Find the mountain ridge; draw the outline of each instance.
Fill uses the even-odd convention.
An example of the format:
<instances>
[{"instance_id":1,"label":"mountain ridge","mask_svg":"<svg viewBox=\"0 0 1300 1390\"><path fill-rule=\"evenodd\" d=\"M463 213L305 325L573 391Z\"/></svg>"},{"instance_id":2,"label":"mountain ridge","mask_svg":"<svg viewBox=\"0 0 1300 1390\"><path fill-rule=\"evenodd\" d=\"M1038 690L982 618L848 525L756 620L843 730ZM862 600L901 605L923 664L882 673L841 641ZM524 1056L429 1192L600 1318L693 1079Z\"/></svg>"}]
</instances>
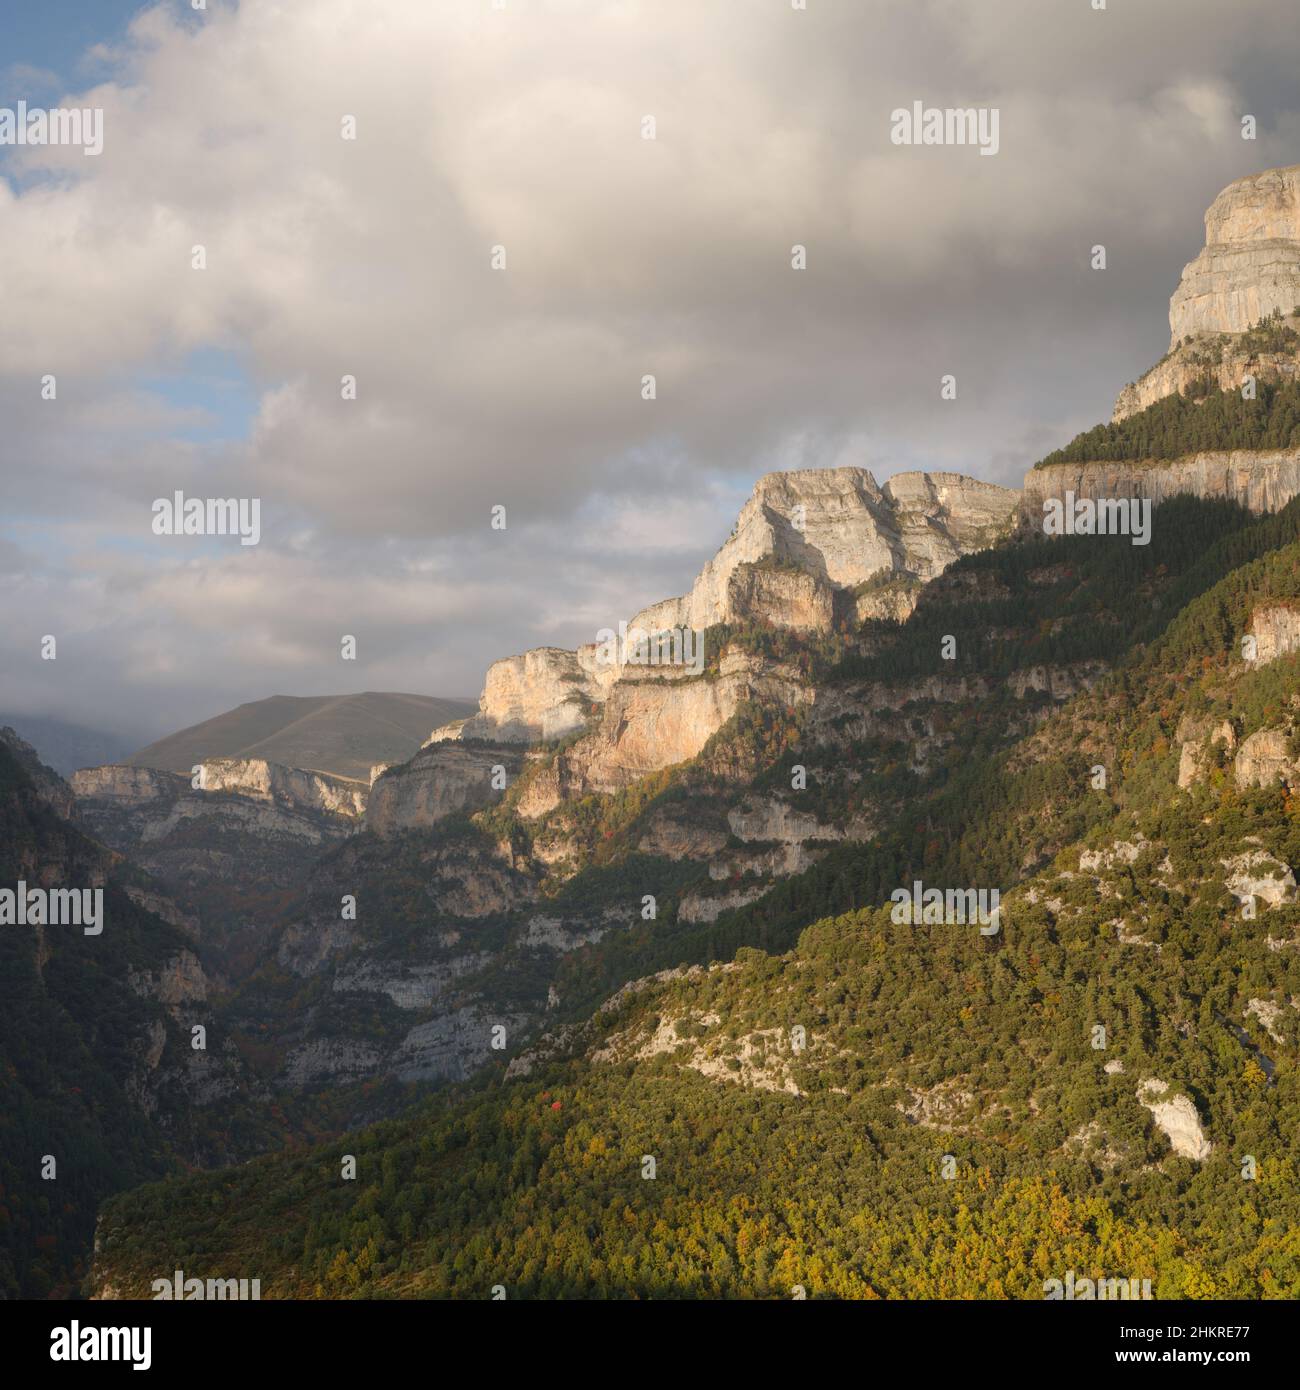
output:
<instances>
[{"instance_id":1,"label":"mountain ridge","mask_svg":"<svg viewBox=\"0 0 1300 1390\"><path fill-rule=\"evenodd\" d=\"M326 696L274 696L246 703L152 743L124 760L125 765L149 767L188 776L195 764L218 758L257 758L284 766L369 782L371 767L382 762L403 761L418 749L433 726L466 706L469 702L403 693L366 692Z\"/></svg>"}]
</instances>

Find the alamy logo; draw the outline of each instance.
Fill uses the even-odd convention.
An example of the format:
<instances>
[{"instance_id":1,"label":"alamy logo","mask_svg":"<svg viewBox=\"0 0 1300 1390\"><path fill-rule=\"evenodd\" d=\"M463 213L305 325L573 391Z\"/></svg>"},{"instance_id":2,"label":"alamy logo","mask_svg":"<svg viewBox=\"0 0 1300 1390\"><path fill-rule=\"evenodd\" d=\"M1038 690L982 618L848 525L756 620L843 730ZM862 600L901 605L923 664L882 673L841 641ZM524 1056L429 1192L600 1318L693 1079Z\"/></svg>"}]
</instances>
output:
<instances>
[{"instance_id":1,"label":"alamy logo","mask_svg":"<svg viewBox=\"0 0 1300 1390\"><path fill-rule=\"evenodd\" d=\"M157 498L152 505L153 516L152 529L155 535L240 535L242 545L256 545L260 539L260 499L234 498L186 498L179 489L171 498Z\"/></svg>"},{"instance_id":2,"label":"alamy logo","mask_svg":"<svg viewBox=\"0 0 1300 1390\"><path fill-rule=\"evenodd\" d=\"M175 1270L171 1279L161 1278L152 1281L153 1299L157 1301L260 1301L260 1279L249 1279L186 1278L181 1270Z\"/></svg>"},{"instance_id":3,"label":"alamy logo","mask_svg":"<svg viewBox=\"0 0 1300 1390\"><path fill-rule=\"evenodd\" d=\"M148 1370L151 1365L151 1328L81 1326L78 1321L72 1321L70 1327L55 1327L51 1333L50 1359L56 1361L132 1361L134 1370Z\"/></svg>"},{"instance_id":4,"label":"alamy logo","mask_svg":"<svg viewBox=\"0 0 1300 1390\"><path fill-rule=\"evenodd\" d=\"M1000 147L1000 108L927 108L919 99L909 108L897 108L891 114L891 142L896 145L979 145L981 157L996 155Z\"/></svg>"},{"instance_id":5,"label":"alamy logo","mask_svg":"<svg viewBox=\"0 0 1300 1390\"><path fill-rule=\"evenodd\" d=\"M1043 502L1043 531L1048 536L1075 535L1129 535L1133 545L1148 545L1151 538L1151 500L1147 498L1109 498L1103 499L1077 498L1072 491L1067 491L1063 498L1046 498Z\"/></svg>"},{"instance_id":6,"label":"alamy logo","mask_svg":"<svg viewBox=\"0 0 1300 1390\"><path fill-rule=\"evenodd\" d=\"M996 935L1000 929L1000 890L925 888L921 881L914 881L911 889L901 888L891 892L891 921L896 924L954 925L980 924L980 935Z\"/></svg>"},{"instance_id":7,"label":"alamy logo","mask_svg":"<svg viewBox=\"0 0 1300 1390\"><path fill-rule=\"evenodd\" d=\"M1047 1279L1043 1285L1045 1301L1141 1301L1153 1299L1150 1279L1128 1278L1102 1278L1095 1281L1089 1278L1077 1278L1071 1269L1063 1279Z\"/></svg>"},{"instance_id":8,"label":"alamy logo","mask_svg":"<svg viewBox=\"0 0 1300 1390\"><path fill-rule=\"evenodd\" d=\"M659 630L651 633L639 628L629 629L627 623L620 621L617 633L608 627L597 632L596 662L600 665L616 665L678 666L698 676L704 668L704 634L685 627Z\"/></svg>"},{"instance_id":9,"label":"alamy logo","mask_svg":"<svg viewBox=\"0 0 1300 1390\"><path fill-rule=\"evenodd\" d=\"M25 881L19 880L16 889L0 888L0 925L20 925L81 926L86 936L97 936L103 931L103 889L54 889L28 888Z\"/></svg>"},{"instance_id":10,"label":"alamy logo","mask_svg":"<svg viewBox=\"0 0 1300 1390\"><path fill-rule=\"evenodd\" d=\"M99 156L103 150L103 110L99 108L87 109L75 108L29 109L25 101L20 101L16 108L0 108L0 145L23 146L81 146L86 157Z\"/></svg>"}]
</instances>

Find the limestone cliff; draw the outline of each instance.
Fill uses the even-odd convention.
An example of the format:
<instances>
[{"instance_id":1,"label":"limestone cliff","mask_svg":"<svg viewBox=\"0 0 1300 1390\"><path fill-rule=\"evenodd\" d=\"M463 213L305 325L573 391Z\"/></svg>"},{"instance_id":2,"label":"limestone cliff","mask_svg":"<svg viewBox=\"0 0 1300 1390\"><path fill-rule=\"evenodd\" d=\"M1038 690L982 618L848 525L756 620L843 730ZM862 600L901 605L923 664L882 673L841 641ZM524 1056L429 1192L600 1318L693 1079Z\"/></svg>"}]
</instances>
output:
<instances>
[{"instance_id":1,"label":"limestone cliff","mask_svg":"<svg viewBox=\"0 0 1300 1390\"><path fill-rule=\"evenodd\" d=\"M746 575L734 583L740 566L774 564L816 580L829 591L848 590L890 571L931 580L962 554L985 548L1006 529L1015 505L1014 491L952 473L902 473L880 487L868 470L852 467L768 474L760 479L726 543L699 575L687 596L652 606L633 617L632 625L652 629L679 626L703 630L718 623L741 623L757 617L778 623L784 614L746 602L751 582ZM822 631L831 627L828 611L816 625ZM813 626L802 613L796 626Z\"/></svg>"},{"instance_id":2,"label":"limestone cliff","mask_svg":"<svg viewBox=\"0 0 1300 1390\"><path fill-rule=\"evenodd\" d=\"M1192 334L1177 345L1162 361L1120 392L1112 417L1115 422L1137 413L1169 395L1184 394L1198 399L1208 388L1225 391L1241 389L1248 376L1257 381L1288 382L1300 379L1300 356L1293 350L1269 350L1269 334L1219 334ZM1281 326L1294 333L1300 324L1300 317L1292 315Z\"/></svg>"},{"instance_id":3,"label":"limestone cliff","mask_svg":"<svg viewBox=\"0 0 1300 1390\"><path fill-rule=\"evenodd\" d=\"M1199 256L1186 267L1170 305L1171 347L1188 334L1211 332L1242 333L1276 310L1288 315L1300 302L1300 165L1268 170L1233 181L1217 196L1205 216L1206 244Z\"/></svg>"},{"instance_id":4,"label":"limestone cliff","mask_svg":"<svg viewBox=\"0 0 1300 1390\"><path fill-rule=\"evenodd\" d=\"M719 625L766 625L802 633L830 633L839 615L906 617L921 583L940 575L957 557L986 547L1010 529L1018 498L1015 491L953 473L903 473L880 486L866 469L850 467L770 474L760 479L727 540L684 595L641 610L625 625L629 634L685 629L702 636ZM632 644L614 650L595 641L574 652L544 647L496 663L489 669L478 715L434 731L432 742L479 738L507 742L551 740L593 727L593 709L605 705L604 724L615 728L604 750L588 750L590 788L610 791L634 777L693 756L750 692L754 670L726 667L716 689L701 688L700 675L679 664L648 664L638 661ZM854 592L870 581L877 589L878 614ZM706 662L724 654L704 652Z\"/></svg>"},{"instance_id":5,"label":"limestone cliff","mask_svg":"<svg viewBox=\"0 0 1300 1390\"><path fill-rule=\"evenodd\" d=\"M1233 500L1255 513L1278 511L1300 493L1300 449L1266 452L1237 451L1200 453L1175 460L1155 461L1060 463L1032 469L1026 475L1021 504L1027 524L1042 526L1044 500L1071 492L1078 498L1149 497L1155 505L1179 494Z\"/></svg>"},{"instance_id":6,"label":"limestone cliff","mask_svg":"<svg viewBox=\"0 0 1300 1390\"><path fill-rule=\"evenodd\" d=\"M365 808L367 783L273 764L261 759L215 759L201 762L200 791L233 793L294 810L315 811L350 817L360 816ZM108 765L76 771L71 778L72 791L79 800L107 802L134 807L181 796L193 790L192 778L150 768L125 765Z\"/></svg>"},{"instance_id":7,"label":"limestone cliff","mask_svg":"<svg viewBox=\"0 0 1300 1390\"><path fill-rule=\"evenodd\" d=\"M240 758L211 759L202 763L201 788L207 792L227 791L298 810L308 810L349 817L358 817L365 811L368 783L327 774L280 766L262 759Z\"/></svg>"},{"instance_id":8,"label":"limestone cliff","mask_svg":"<svg viewBox=\"0 0 1300 1390\"><path fill-rule=\"evenodd\" d=\"M1118 421L1173 393L1184 391L1207 380L1219 389L1238 389L1248 374L1260 379L1293 379L1300 374L1300 357L1293 344L1278 350L1256 340L1249 330L1275 315L1292 322L1300 303L1300 165L1268 170L1236 180L1217 196L1205 216L1206 240L1203 250L1185 269L1170 303L1171 344L1168 356L1118 396L1113 418Z\"/></svg>"},{"instance_id":9,"label":"limestone cliff","mask_svg":"<svg viewBox=\"0 0 1300 1390\"><path fill-rule=\"evenodd\" d=\"M377 777L371 789L365 825L376 834L386 837L406 829L428 827L454 813L477 811L495 799L519 770L523 760L518 747L438 742L429 744L407 763L386 770Z\"/></svg>"},{"instance_id":10,"label":"limestone cliff","mask_svg":"<svg viewBox=\"0 0 1300 1390\"><path fill-rule=\"evenodd\" d=\"M1262 666L1300 649L1300 608L1289 604L1274 603L1260 606L1253 611L1250 622L1250 633L1255 639L1254 661Z\"/></svg>"},{"instance_id":11,"label":"limestone cliff","mask_svg":"<svg viewBox=\"0 0 1300 1390\"><path fill-rule=\"evenodd\" d=\"M260 904L270 905L308 877L315 855L357 831L370 788L365 783L284 767L258 759L216 759L201 764L203 789L195 789L190 777L143 767L116 765L80 770L72 778L77 820L95 836L149 871L181 904L185 915L175 923L190 934L202 934L207 967L222 972L244 938L258 931L249 924Z\"/></svg>"}]
</instances>

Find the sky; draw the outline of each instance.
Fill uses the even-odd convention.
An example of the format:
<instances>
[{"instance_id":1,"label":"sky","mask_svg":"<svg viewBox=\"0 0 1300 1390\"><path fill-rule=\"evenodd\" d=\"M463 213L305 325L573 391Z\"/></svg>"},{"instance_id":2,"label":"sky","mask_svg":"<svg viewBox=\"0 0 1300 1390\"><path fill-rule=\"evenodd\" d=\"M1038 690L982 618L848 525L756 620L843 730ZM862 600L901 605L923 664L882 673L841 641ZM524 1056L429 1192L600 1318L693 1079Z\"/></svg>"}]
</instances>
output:
<instances>
[{"instance_id":1,"label":"sky","mask_svg":"<svg viewBox=\"0 0 1300 1390\"><path fill-rule=\"evenodd\" d=\"M1109 415L1116 394L1167 349L1169 296L1202 242L1204 209L1232 178L1300 160L1300 33L1292 0L1009 0L617 0L274 0L210 1L0 0L0 104L103 110L103 153L62 146L0 146L0 710L59 717L147 741L251 699L371 689L475 697L490 661L538 645L572 646L691 583L762 474L777 468L864 466L881 481L905 469L953 470L1013 487L1036 459ZM913 104L997 108L999 152L893 144L891 111ZM154 500L184 495L260 499L260 542L152 533ZM1242 115L1256 116L1257 139L1241 139Z\"/></svg>"}]
</instances>

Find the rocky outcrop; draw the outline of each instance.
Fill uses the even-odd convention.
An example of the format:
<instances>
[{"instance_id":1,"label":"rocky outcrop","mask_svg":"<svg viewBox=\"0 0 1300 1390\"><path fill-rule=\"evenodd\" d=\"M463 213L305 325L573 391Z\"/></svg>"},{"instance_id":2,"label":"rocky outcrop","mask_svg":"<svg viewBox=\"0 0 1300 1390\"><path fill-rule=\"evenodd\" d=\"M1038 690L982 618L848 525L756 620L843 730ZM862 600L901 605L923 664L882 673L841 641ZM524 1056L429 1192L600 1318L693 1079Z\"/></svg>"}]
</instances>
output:
<instances>
[{"instance_id":1,"label":"rocky outcrop","mask_svg":"<svg viewBox=\"0 0 1300 1390\"><path fill-rule=\"evenodd\" d=\"M785 878L805 871L824 855L824 849L808 848L801 842L775 844L764 850L731 852L708 864L709 879L718 882L739 879L749 875L755 875L765 879ZM829 838L841 838L838 834Z\"/></svg>"},{"instance_id":2,"label":"rocky outcrop","mask_svg":"<svg viewBox=\"0 0 1300 1390\"><path fill-rule=\"evenodd\" d=\"M58 815L66 819L71 817L75 800L69 786L58 774L41 762L36 750L18 735L11 726L0 727L0 742L6 747L26 773L36 793L44 803Z\"/></svg>"},{"instance_id":3,"label":"rocky outcrop","mask_svg":"<svg viewBox=\"0 0 1300 1390\"><path fill-rule=\"evenodd\" d=\"M1243 1011L1244 1017L1257 1019L1272 1041L1283 1045L1287 1042L1286 1034L1281 1030L1280 1021L1284 1015L1282 1006L1273 1001L1256 998L1251 998Z\"/></svg>"},{"instance_id":4,"label":"rocky outcrop","mask_svg":"<svg viewBox=\"0 0 1300 1390\"><path fill-rule=\"evenodd\" d=\"M1112 418L1117 422L1171 395L1186 394L1198 399L1208 388L1229 391L1241 389L1249 376L1258 382L1280 383L1300 379L1300 358L1294 352L1262 350L1254 346L1246 334L1201 334L1187 338L1137 381L1126 386L1117 399ZM1293 317L1287 323L1295 328L1297 320Z\"/></svg>"},{"instance_id":5,"label":"rocky outcrop","mask_svg":"<svg viewBox=\"0 0 1300 1390\"><path fill-rule=\"evenodd\" d=\"M616 683L593 730L556 754L549 764L534 776L516 809L530 820L546 814L567 799L588 794L616 792L651 773L693 759L747 700L791 708L812 698L810 688L797 672L770 664L753 654L729 648L721 657L717 675L671 680L625 678Z\"/></svg>"},{"instance_id":6,"label":"rocky outcrop","mask_svg":"<svg viewBox=\"0 0 1300 1390\"><path fill-rule=\"evenodd\" d=\"M520 748L500 745L464 744L442 741L427 744L412 760L381 773L371 788L365 822L366 828L385 838L406 830L430 827L453 813L477 811L499 797L517 775L524 761Z\"/></svg>"},{"instance_id":7,"label":"rocky outcrop","mask_svg":"<svg viewBox=\"0 0 1300 1390\"><path fill-rule=\"evenodd\" d=\"M1060 463L1030 470L1026 475L1021 507L1026 526L1041 530L1046 498L1063 498L1068 491L1078 499L1127 497L1150 498L1155 505L1181 494L1231 500L1256 513L1276 512L1300 493L1300 449L1261 452L1239 451L1201 453L1170 461Z\"/></svg>"},{"instance_id":8,"label":"rocky outcrop","mask_svg":"<svg viewBox=\"0 0 1300 1390\"><path fill-rule=\"evenodd\" d=\"M143 997L155 999L176 1016L182 1007L189 1004L206 1002L208 995L208 982L198 958L192 951L182 950L154 970L131 969L128 973L128 982L133 990Z\"/></svg>"},{"instance_id":9,"label":"rocky outcrop","mask_svg":"<svg viewBox=\"0 0 1300 1390\"><path fill-rule=\"evenodd\" d=\"M685 676L679 662L655 666L635 658L635 635L685 629L700 636L718 624L762 624L803 632L828 632L834 623L838 595L852 605L858 585L894 575L913 584L934 578L961 555L985 548L1011 528L1018 495L1011 490L950 473L898 474L881 487L867 470L852 467L770 474L760 479L729 537L685 596L652 605L623 625L631 644L591 643L573 652L545 647L496 663L490 668L477 715L434 731L433 741L484 739L524 742L555 739L591 725L592 708L610 703L622 682ZM910 613L911 595L906 587L891 596L880 616ZM667 755L652 764L660 768L677 759ZM608 633L619 628L611 617ZM695 722L689 713L680 722Z\"/></svg>"},{"instance_id":10,"label":"rocky outcrop","mask_svg":"<svg viewBox=\"0 0 1300 1390\"><path fill-rule=\"evenodd\" d=\"M1257 608L1252 615L1248 630L1255 639L1254 662L1259 665L1267 664L1300 649L1300 607L1290 604L1272 604Z\"/></svg>"},{"instance_id":11,"label":"rocky outcrop","mask_svg":"<svg viewBox=\"0 0 1300 1390\"><path fill-rule=\"evenodd\" d=\"M126 808L179 797L192 793L229 793L291 809L355 818L364 813L367 789L363 782L283 766L260 759L212 759L198 764L198 788L192 778L144 767L113 764L74 772L71 787L78 801L109 803Z\"/></svg>"},{"instance_id":12,"label":"rocky outcrop","mask_svg":"<svg viewBox=\"0 0 1300 1390\"><path fill-rule=\"evenodd\" d=\"M1186 267L1170 305L1171 345L1191 334L1211 332L1241 333L1276 310L1288 315L1300 302L1300 169L1300 165L1272 169L1233 181L1217 196L1205 215L1206 243L1199 256Z\"/></svg>"},{"instance_id":13,"label":"rocky outcrop","mask_svg":"<svg viewBox=\"0 0 1300 1390\"><path fill-rule=\"evenodd\" d=\"M76 798L114 803L121 806L135 806L165 798L173 798L190 789L190 780L179 775L148 768L123 765L106 765L77 771L71 777L71 788Z\"/></svg>"},{"instance_id":14,"label":"rocky outcrop","mask_svg":"<svg viewBox=\"0 0 1300 1390\"><path fill-rule=\"evenodd\" d=\"M679 905L678 912L680 920L695 923L714 921L725 912L745 906L763 896L768 890L768 885L757 884L735 889L722 895L710 895L695 891L684 896Z\"/></svg>"},{"instance_id":15,"label":"rocky outcrop","mask_svg":"<svg viewBox=\"0 0 1300 1390\"><path fill-rule=\"evenodd\" d=\"M435 730L429 742L478 739L502 742L528 742L561 738L585 725L588 704L603 697L615 674L613 667L599 669L594 645L576 652L552 647L540 648L496 662L489 668L478 714Z\"/></svg>"},{"instance_id":16,"label":"rocky outcrop","mask_svg":"<svg viewBox=\"0 0 1300 1390\"><path fill-rule=\"evenodd\" d=\"M845 837L844 830L836 826L820 824L815 815L800 811L779 798L751 796L728 812L727 819L733 834L744 842L774 842L788 844L801 844L808 840L839 840Z\"/></svg>"},{"instance_id":17,"label":"rocky outcrop","mask_svg":"<svg viewBox=\"0 0 1300 1390\"><path fill-rule=\"evenodd\" d=\"M1205 215L1206 246L1185 269L1170 302L1171 350L1161 362L1121 392L1112 415L1117 422L1172 394L1202 389L1206 384L1222 390L1238 390L1248 375L1258 380L1286 381L1300 378L1300 354L1293 350L1294 342L1260 342L1249 331L1274 315L1295 327L1293 315L1300 309L1300 165L1269 170L1234 181L1218 195Z\"/></svg>"},{"instance_id":18,"label":"rocky outcrop","mask_svg":"<svg viewBox=\"0 0 1300 1390\"><path fill-rule=\"evenodd\" d=\"M1178 785L1180 789L1186 789L1203 779L1210 767L1219 746L1231 752L1236 748L1237 740L1233 725L1225 720L1215 725L1208 719L1183 717L1174 736L1180 742L1180 757L1178 773Z\"/></svg>"},{"instance_id":19,"label":"rocky outcrop","mask_svg":"<svg viewBox=\"0 0 1300 1390\"><path fill-rule=\"evenodd\" d=\"M394 1074L402 1081L463 1080L486 1063L501 1057L492 1047L493 1029L502 1028L508 1044L533 1021L525 1015L510 1011L488 1011L473 1005L437 1017L410 1030L403 1039L391 1062Z\"/></svg>"},{"instance_id":20,"label":"rocky outcrop","mask_svg":"<svg viewBox=\"0 0 1300 1390\"><path fill-rule=\"evenodd\" d=\"M1213 1147L1203 1131L1196 1108L1187 1096L1181 1094L1170 1096L1168 1084L1156 1078L1149 1078L1140 1085L1137 1092L1139 1102L1152 1113L1155 1122L1166 1135L1175 1154L1198 1163L1208 1158Z\"/></svg>"},{"instance_id":21,"label":"rocky outcrop","mask_svg":"<svg viewBox=\"0 0 1300 1390\"><path fill-rule=\"evenodd\" d=\"M1290 737L1284 729L1264 729L1252 734L1241 743L1234 762L1234 776L1238 788L1262 787L1275 787L1281 783L1289 786L1295 782L1300 769L1290 750Z\"/></svg>"},{"instance_id":22,"label":"rocky outcrop","mask_svg":"<svg viewBox=\"0 0 1300 1390\"><path fill-rule=\"evenodd\" d=\"M285 767L259 759L232 758L211 760L201 763L200 788L205 792L230 792L298 810L306 810L347 817L360 817L365 811L368 787L366 783L322 773Z\"/></svg>"},{"instance_id":23,"label":"rocky outcrop","mask_svg":"<svg viewBox=\"0 0 1300 1390\"><path fill-rule=\"evenodd\" d=\"M726 831L710 824L701 824L683 809L669 807L652 813L643 830L637 846L642 853L660 856L675 861L686 859L707 859L725 848L728 838Z\"/></svg>"},{"instance_id":24,"label":"rocky outcrop","mask_svg":"<svg viewBox=\"0 0 1300 1390\"><path fill-rule=\"evenodd\" d=\"M1271 908L1295 901L1297 884L1293 870L1264 850L1251 850L1221 861L1226 872L1224 886L1243 905L1257 899Z\"/></svg>"},{"instance_id":25,"label":"rocky outcrop","mask_svg":"<svg viewBox=\"0 0 1300 1390\"><path fill-rule=\"evenodd\" d=\"M731 621L765 623L796 632L829 632L834 625L836 588L818 576L797 570L772 567L761 563L739 565L729 578L726 605Z\"/></svg>"},{"instance_id":26,"label":"rocky outcrop","mask_svg":"<svg viewBox=\"0 0 1300 1390\"><path fill-rule=\"evenodd\" d=\"M731 535L685 596L644 610L631 621L643 627L684 626L703 631L713 624L742 621L750 615L733 607L732 577L740 566L770 562L816 577L835 589L851 589L888 571L931 580L961 555L985 548L1008 529L1016 507L1014 491L952 473L902 473L880 487L868 470L852 467L768 474L759 480Z\"/></svg>"}]
</instances>

